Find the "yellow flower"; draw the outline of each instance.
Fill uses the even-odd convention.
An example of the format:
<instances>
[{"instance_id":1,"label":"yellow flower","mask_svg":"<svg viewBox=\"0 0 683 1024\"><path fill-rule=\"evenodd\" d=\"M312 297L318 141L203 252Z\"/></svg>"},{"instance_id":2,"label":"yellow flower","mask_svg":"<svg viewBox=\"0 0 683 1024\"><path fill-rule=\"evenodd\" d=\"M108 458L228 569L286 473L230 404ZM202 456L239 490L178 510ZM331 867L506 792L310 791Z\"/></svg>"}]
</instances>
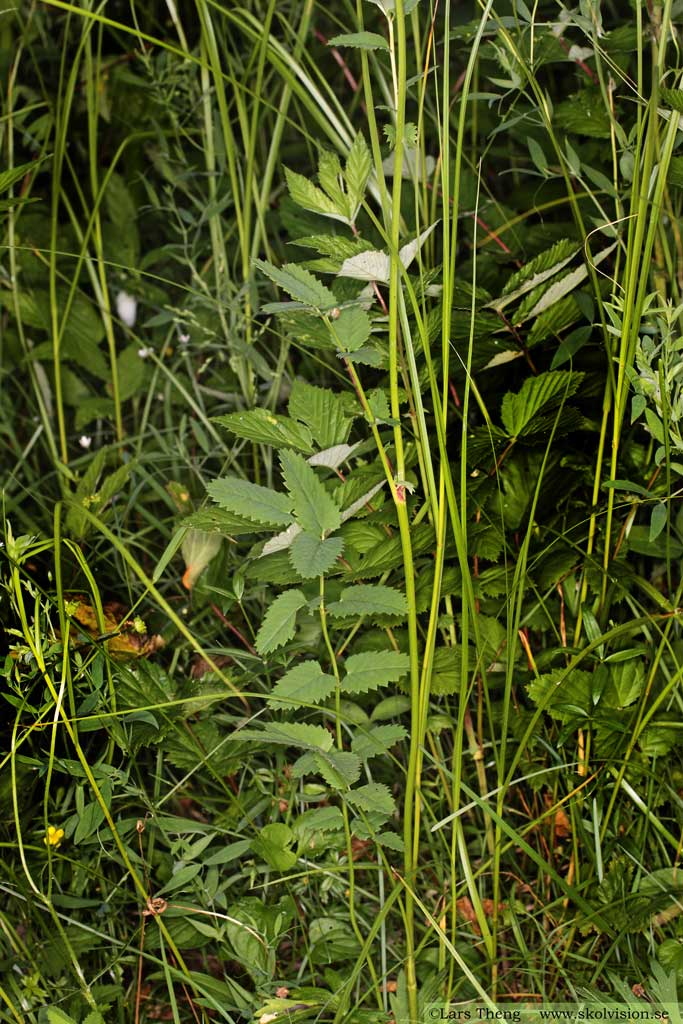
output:
<instances>
[{"instance_id":1,"label":"yellow flower","mask_svg":"<svg viewBox=\"0 0 683 1024\"><path fill-rule=\"evenodd\" d=\"M65 834L63 829L58 829L53 826L49 826L43 841L46 846L59 847Z\"/></svg>"}]
</instances>

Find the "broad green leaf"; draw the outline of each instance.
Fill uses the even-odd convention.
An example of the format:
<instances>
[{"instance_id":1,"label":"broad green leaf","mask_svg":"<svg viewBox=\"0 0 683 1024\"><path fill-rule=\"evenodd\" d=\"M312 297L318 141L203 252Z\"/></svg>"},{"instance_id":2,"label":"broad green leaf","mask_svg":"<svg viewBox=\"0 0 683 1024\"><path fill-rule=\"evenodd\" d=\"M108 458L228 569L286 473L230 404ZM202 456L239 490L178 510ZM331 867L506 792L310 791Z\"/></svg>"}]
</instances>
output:
<instances>
[{"instance_id":1,"label":"broad green leaf","mask_svg":"<svg viewBox=\"0 0 683 1024\"><path fill-rule=\"evenodd\" d=\"M397 615L401 616L407 614L407 603L405 595L396 589L383 585L359 584L343 590L338 601L330 603L327 607L328 613L336 617L367 615Z\"/></svg>"},{"instance_id":2,"label":"broad green leaf","mask_svg":"<svg viewBox=\"0 0 683 1024\"><path fill-rule=\"evenodd\" d=\"M347 214L346 206L340 209L337 204L328 197L323 190L314 185L308 178L304 176L285 168L285 175L290 196L293 201L304 209L348 224L349 220Z\"/></svg>"},{"instance_id":3,"label":"broad green leaf","mask_svg":"<svg viewBox=\"0 0 683 1024\"><path fill-rule=\"evenodd\" d=\"M378 688L391 682L396 682L406 674L409 668L409 660L406 654L394 651L374 651L361 653L348 657L345 664L346 674L342 680L342 691L348 693L364 693Z\"/></svg>"},{"instance_id":4,"label":"broad green leaf","mask_svg":"<svg viewBox=\"0 0 683 1024\"><path fill-rule=\"evenodd\" d=\"M389 50L388 44L385 38L377 33L365 31L356 33L342 34L334 37L330 39L328 45L333 46L343 46L368 50L376 50L378 49Z\"/></svg>"},{"instance_id":5,"label":"broad green leaf","mask_svg":"<svg viewBox=\"0 0 683 1024\"><path fill-rule=\"evenodd\" d=\"M526 343L529 348L549 338L556 338L566 329L570 327L583 316L575 295L569 294L555 302L534 319L533 325L526 337Z\"/></svg>"},{"instance_id":6,"label":"broad green leaf","mask_svg":"<svg viewBox=\"0 0 683 1024\"><path fill-rule=\"evenodd\" d=\"M344 213L347 219L350 219L350 215L348 199L341 187L342 168L337 154L326 150L321 150L319 155L318 178L322 188L335 205L336 209Z\"/></svg>"},{"instance_id":7,"label":"broad green leaf","mask_svg":"<svg viewBox=\"0 0 683 1024\"><path fill-rule=\"evenodd\" d=\"M393 815L395 808L395 803L387 786L377 783L369 783L351 791L346 796L347 802L360 809L369 812L377 812L385 816Z\"/></svg>"},{"instance_id":8,"label":"broad green leaf","mask_svg":"<svg viewBox=\"0 0 683 1024\"><path fill-rule=\"evenodd\" d=\"M668 972L674 971L679 984L683 982L683 944L677 939L670 938L663 941L657 948L657 959Z\"/></svg>"},{"instance_id":9,"label":"broad green leaf","mask_svg":"<svg viewBox=\"0 0 683 1024\"><path fill-rule=\"evenodd\" d=\"M159 892L166 893L178 890L186 889L201 871L203 866L201 863L192 863L183 866L173 874L171 878L164 887Z\"/></svg>"},{"instance_id":10,"label":"broad green leaf","mask_svg":"<svg viewBox=\"0 0 683 1024\"><path fill-rule=\"evenodd\" d=\"M377 844L393 851L400 853L404 852L404 842L400 836L394 832L379 832L372 837Z\"/></svg>"},{"instance_id":11,"label":"broad green leaf","mask_svg":"<svg viewBox=\"0 0 683 1024\"><path fill-rule=\"evenodd\" d=\"M68 1015L60 1009L53 1007L49 1007L46 1011L46 1015L48 1024L77 1024L73 1017Z\"/></svg>"},{"instance_id":12,"label":"broad green leaf","mask_svg":"<svg viewBox=\"0 0 683 1024\"><path fill-rule=\"evenodd\" d=\"M257 527L254 522L218 507L209 507L195 512L181 521L180 526L202 531L219 533L229 536L236 536L249 534L257 531Z\"/></svg>"},{"instance_id":13,"label":"broad green leaf","mask_svg":"<svg viewBox=\"0 0 683 1024\"><path fill-rule=\"evenodd\" d=\"M683 544L674 537L659 536L653 541L649 541L649 527L636 525L630 529L628 536L628 549L636 553L655 558L683 558Z\"/></svg>"},{"instance_id":14,"label":"broad green leaf","mask_svg":"<svg viewBox=\"0 0 683 1024\"><path fill-rule=\"evenodd\" d=\"M260 523L281 526L287 526L294 521L291 512L293 503L290 496L235 477L221 477L207 484L207 490L215 502L223 508L240 516Z\"/></svg>"},{"instance_id":15,"label":"broad green leaf","mask_svg":"<svg viewBox=\"0 0 683 1024\"><path fill-rule=\"evenodd\" d=\"M99 803L94 801L87 804L80 815L76 829L73 835L73 842L75 846L95 833L104 820L104 813Z\"/></svg>"},{"instance_id":16,"label":"broad green leaf","mask_svg":"<svg viewBox=\"0 0 683 1024\"><path fill-rule=\"evenodd\" d=\"M297 860L297 856L290 848L295 839L293 832L286 823L276 822L265 826L260 830L259 834L251 843L252 850L265 861L272 868L277 871L286 871L293 867Z\"/></svg>"},{"instance_id":17,"label":"broad green leaf","mask_svg":"<svg viewBox=\"0 0 683 1024\"><path fill-rule=\"evenodd\" d=\"M341 524L341 511L308 462L299 454L288 450L280 451L280 461L282 468L284 481L291 497L296 522L303 530L315 536L320 537L337 529Z\"/></svg>"},{"instance_id":18,"label":"broad green leaf","mask_svg":"<svg viewBox=\"0 0 683 1024\"><path fill-rule=\"evenodd\" d=\"M288 707L301 707L310 704L317 704L326 699L335 691L335 680L333 676L324 673L318 661L311 660L303 662L288 671L276 685L268 699L268 703Z\"/></svg>"},{"instance_id":19,"label":"broad green leaf","mask_svg":"<svg viewBox=\"0 0 683 1024\"><path fill-rule=\"evenodd\" d=\"M668 513L666 504L660 501L655 504L652 509L650 520L649 536L648 538L650 543L654 542L660 534L666 525Z\"/></svg>"},{"instance_id":20,"label":"broad green leaf","mask_svg":"<svg viewBox=\"0 0 683 1024\"><path fill-rule=\"evenodd\" d=\"M275 414L265 409L254 409L252 410L215 417L213 421L224 427L236 436L260 443L276 446L292 447L309 455L312 451L311 432L307 426L287 417Z\"/></svg>"},{"instance_id":21,"label":"broad green leaf","mask_svg":"<svg viewBox=\"0 0 683 1024\"><path fill-rule=\"evenodd\" d=\"M336 536L323 539L305 532L300 532L293 541L290 551L290 558L293 568L305 579L321 576L330 570L342 553L343 549L343 538Z\"/></svg>"},{"instance_id":22,"label":"broad green leaf","mask_svg":"<svg viewBox=\"0 0 683 1024\"><path fill-rule=\"evenodd\" d=\"M448 695L459 692L461 684L462 658L462 647L439 647L434 651L431 681L431 693L436 696ZM469 662L471 666L476 663L476 656L472 652Z\"/></svg>"},{"instance_id":23,"label":"broad green leaf","mask_svg":"<svg viewBox=\"0 0 683 1024\"><path fill-rule=\"evenodd\" d=\"M293 830L296 835L305 839L311 837L317 832L330 832L343 830L344 821L340 807L324 806L310 809L297 817L292 826Z\"/></svg>"},{"instance_id":24,"label":"broad green leaf","mask_svg":"<svg viewBox=\"0 0 683 1024\"><path fill-rule=\"evenodd\" d=\"M548 161L542 148L532 137L527 138L527 143L532 160L538 171L544 176L546 176L548 168Z\"/></svg>"},{"instance_id":25,"label":"broad green leaf","mask_svg":"<svg viewBox=\"0 0 683 1024\"><path fill-rule=\"evenodd\" d=\"M324 754L318 752L313 755L316 767L328 785L337 790L345 791L359 779L361 771L361 762L356 754L346 751L332 749Z\"/></svg>"},{"instance_id":26,"label":"broad green leaf","mask_svg":"<svg viewBox=\"0 0 683 1024\"><path fill-rule=\"evenodd\" d=\"M370 337L371 331L371 324L369 316L365 310L357 306L352 306L342 310L338 319L332 322L332 330L335 343L343 352L357 352L363 347Z\"/></svg>"},{"instance_id":27,"label":"broad green leaf","mask_svg":"<svg viewBox=\"0 0 683 1024\"><path fill-rule=\"evenodd\" d=\"M573 358L573 356L585 346L590 339L593 332L592 326L587 325L574 329L567 337L563 339L554 356L551 363L550 368L552 370L556 369Z\"/></svg>"},{"instance_id":28,"label":"broad green leaf","mask_svg":"<svg viewBox=\"0 0 683 1024\"><path fill-rule=\"evenodd\" d=\"M390 748L407 737L407 732L403 726L390 724L375 727L366 731L360 730L355 733L352 743L352 751L363 760L368 760L374 757L386 754Z\"/></svg>"},{"instance_id":29,"label":"broad green leaf","mask_svg":"<svg viewBox=\"0 0 683 1024\"><path fill-rule=\"evenodd\" d=\"M524 294L532 290L557 273L572 260L579 250L575 242L564 239L557 242L550 248L542 252L527 263L518 271L509 278L503 290L502 298L495 300L489 304L492 308L501 309L507 304L519 298Z\"/></svg>"},{"instance_id":30,"label":"broad green leaf","mask_svg":"<svg viewBox=\"0 0 683 1024\"><path fill-rule=\"evenodd\" d=\"M316 235L296 238L294 245L313 249L327 257L339 260L339 267L345 258L355 255L372 247L369 243L359 238L347 238L341 235Z\"/></svg>"},{"instance_id":31,"label":"broad green leaf","mask_svg":"<svg viewBox=\"0 0 683 1024\"><path fill-rule=\"evenodd\" d=\"M549 284L547 288L539 289L538 293L532 292L515 314L514 319L517 325L524 321L536 318L577 288L588 276L587 266L583 264L566 275ZM617 243L613 243L593 257L593 264L596 265L603 261L614 249Z\"/></svg>"},{"instance_id":32,"label":"broad green leaf","mask_svg":"<svg viewBox=\"0 0 683 1024\"><path fill-rule=\"evenodd\" d=\"M611 125L608 109L601 103L595 101L593 90L582 89L555 106L553 114L553 126L561 135L565 132L570 132L591 137L608 139L610 137Z\"/></svg>"},{"instance_id":33,"label":"broad green leaf","mask_svg":"<svg viewBox=\"0 0 683 1024\"><path fill-rule=\"evenodd\" d=\"M292 589L282 593L272 602L265 615L258 630L255 642L256 651L262 655L272 652L293 638L295 632L297 612L307 604L307 600L304 594L299 589Z\"/></svg>"},{"instance_id":34,"label":"broad green leaf","mask_svg":"<svg viewBox=\"0 0 683 1024\"><path fill-rule=\"evenodd\" d=\"M577 390L583 378L583 374L559 370L543 373L536 377L527 378L518 394L508 392L503 399L501 415L504 425L510 437L521 437L526 432L537 414L542 411L547 411L560 403L563 399L571 397Z\"/></svg>"},{"instance_id":35,"label":"broad green leaf","mask_svg":"<svg viewBox=\"0 0 683 1024\"><path fill-rule=\"evenodd\" d=\"M621 709L629 706L635 702L642 691L645 680L645 670L641 652L639 656L609 665L609 682L602 695L602 700L607 707Z\"/></svg>"},{"instance_id":36,"label":"broad green leaf","mask_svg":"<svg viewBox=\"0 0 683 1024\"><path fill-rule=\"evenodd\" d=\"M664 444L664 431L663 424L654 411L649 407L645 409L645 416L649 432L660 444Z\"/></svg>"},{"instance_id":37,"label":"broad green leaf","mask_svg":"<svg viewBox=\"0 0 683 1024\"><path fill-rule=\"evenodd\" d=\"M344 406L339 396L329 389L318 387L298 378L293 384L288 405L289 415L303 422L320 448L325 449L345 443L348 438L352 422L344 413Z\"/></svg>"},{"instance_id":38,"label":"broad green leaf","mask_svg":"<svg viewBox=\"0 0 683 1024\"><path fill-rule=\"evenodd\" d=\"M345 165L345 177L349 199L351 216L354 221L364 196L366 187L372 167L372 158L366 142L362 134L358 133L355 138L350 148Z\"/></svg>"},{"instance_id":39,"label":"broad green leaf","mask_svg":"<svg viewBox=\"0 0 683 1024\"><path fill-rule=\"evenodd\" d=\"M555 718L565 723L576 720L580 722L583 715L584 720L594 708L591 673L576 669L561 680L562 674L560 670L541 675L527 685L527 690L532 700Z\"/></svg>"},{"instance_id":40,"label":"broad green leaf","mask_svg":"<svg viewBox=\"0 0 683 1024\"><path fill-rule=\"evenodd\" d=\"M683 92L678 89L660 88L659 95L661 101L674 110L680 113L683 113Z\"/></svg>"},{"instance_id":41,"label":"broad green leaf","mask_svg":"<svg viewBox=\"0 0 683 1024\"><path fill-rule=\"evenodd\" d=\"M242 729L235 731L231 737L236 741L256 741L262 743L273 743L312 751L319 750L327 751L333 746L333 738L330 732L322 726L311 725L306 723L270 723L261 730Z\"/></svg>"},{"instance_id":42,"label":"broad green leaf","mask_svg":"<svg viewBox=\"0 0 683 1024\"><path fill-rule=\"evenodd\" d=\"M333 293L327 288L309 271L297 264L289 263L279 268L263 260L255 260L254 264L280 288L298 302L317 310L329 310L337 306L337 300Z\"/></svg>"}]
</instances>

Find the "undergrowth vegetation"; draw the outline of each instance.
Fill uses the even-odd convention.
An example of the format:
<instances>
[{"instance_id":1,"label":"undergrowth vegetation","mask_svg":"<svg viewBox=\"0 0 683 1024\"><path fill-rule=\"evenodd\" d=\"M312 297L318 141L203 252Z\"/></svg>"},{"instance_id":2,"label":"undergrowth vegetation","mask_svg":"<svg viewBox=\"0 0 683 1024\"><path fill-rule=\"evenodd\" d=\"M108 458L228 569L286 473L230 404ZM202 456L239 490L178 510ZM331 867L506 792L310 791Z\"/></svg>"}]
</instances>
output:
<instances>
[{"instance_id":1,"label":"undergrowth vegetation","mask_svg":"<svg viewBox=\"0 0 683 1024\"><path fill-rule=\"evenodd\" d=\"M683 978L683 735L682 730L683 478L683 157L679 1L494 0L457 4L413 0L76 3L4 4L1 22L0 446L2 450L0 844L0 1021L57 1024L168 1020L417 1024L430 1004L469 1000L674 1004Z\"/></svg>"}]
</instances>

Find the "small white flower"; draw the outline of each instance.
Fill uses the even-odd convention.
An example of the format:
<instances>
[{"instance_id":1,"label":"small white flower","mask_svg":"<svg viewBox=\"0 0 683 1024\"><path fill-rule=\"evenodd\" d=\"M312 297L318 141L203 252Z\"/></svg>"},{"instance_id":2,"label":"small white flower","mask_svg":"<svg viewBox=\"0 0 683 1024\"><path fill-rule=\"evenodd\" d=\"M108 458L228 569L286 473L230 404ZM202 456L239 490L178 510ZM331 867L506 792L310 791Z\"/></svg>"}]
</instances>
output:
<instances>
[{"instance_id":1,"label":"small white flower","mask_svg":"<svg viewBox=\"0 0 683 1024\"><path fill-rule=\"evenodd\" d=\"M146 359L153 354L153 349L150 347L141 347L138 351L138 355L142 360Z\"/></svg>"},{"instance_id":2,"label":"small white flower","mask_svg":"<svg viewBox=\"0 0 683 1024\"><path fill-rule=\"evenodd\" d=\"M92 436L82 435L79 439L80 446L84 449L89 449L92 443Z\"/></svg>"},{"instance_id":3,"label":"small white flower","mask_svg":"<svg viewBox=\"0 0 683 1024\"><path fill-rule=\"evenodd\" d=\"M184 345L188 343L190 339L190 335L186 333L181 332L180 334L179 332L179 342Z\"/></svg>"},{"instance_id":4,"label":"small white flower","mask_svg":"<svg viewBox=\"0 0 683 1024\"><path fill-rule=\"evenodd\" d=\"M137 299L123 290L116 295L116 307L118 315L122 322L127 326L132 328L135 325L137 312Z\"/></svg>"}]
</instances>

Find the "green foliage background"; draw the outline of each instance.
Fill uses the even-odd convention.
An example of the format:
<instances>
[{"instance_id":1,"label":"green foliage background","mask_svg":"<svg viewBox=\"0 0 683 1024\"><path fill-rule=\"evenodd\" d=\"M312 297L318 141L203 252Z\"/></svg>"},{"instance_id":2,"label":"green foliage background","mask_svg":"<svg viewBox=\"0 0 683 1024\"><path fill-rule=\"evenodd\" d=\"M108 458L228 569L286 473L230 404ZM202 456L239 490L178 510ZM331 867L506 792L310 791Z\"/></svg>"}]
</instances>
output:
<instances>
[{"instance_id":1,"label":"green foliage background","mask_svg":"<svg viewBox=\"0 0 683 1024\"><path fill-rule=\"evenodd\" d=\"M3 530L0 624L4 640L0 766L0 1020L55 1024L167 1020L398 1022L422 1020L427 1004L455 999L675 1003L683 975L681 670L683 410L681 372L683 150L679 59L680 3L498 3L429 6L427 0L136 4L47 2L3 7L0 23L0 219L0 428Z\"/></svg>"}]
</instances>

